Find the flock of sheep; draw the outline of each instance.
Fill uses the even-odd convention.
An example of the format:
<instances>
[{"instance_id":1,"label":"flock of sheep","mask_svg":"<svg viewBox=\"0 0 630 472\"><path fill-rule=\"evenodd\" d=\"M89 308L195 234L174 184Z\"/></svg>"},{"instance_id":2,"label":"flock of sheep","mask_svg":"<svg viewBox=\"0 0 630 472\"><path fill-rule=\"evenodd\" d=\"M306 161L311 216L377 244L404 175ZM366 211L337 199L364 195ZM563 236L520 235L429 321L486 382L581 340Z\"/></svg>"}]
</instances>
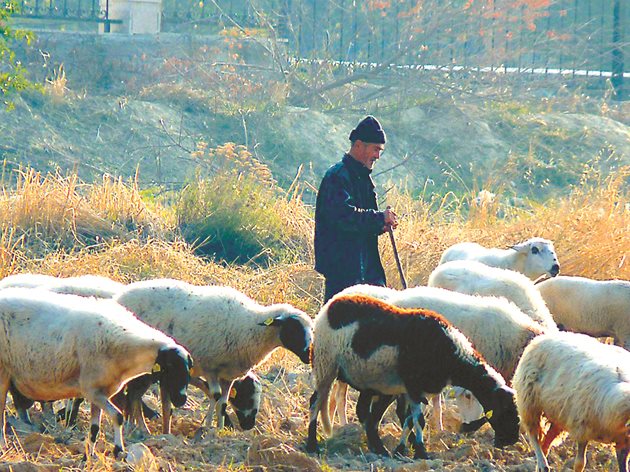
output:
<instances>
[{"instance_id":1,"label":"flock of sheep","mask_svg":"<svg viewBox=\"0 0 630 472\"><path fill-rule=\"evenodd\" d=\"M222 429L230 419L225 410L229 402L243 430L253 428L261 399L261 383L252 370L280 346L292 352L305 364L312 364L314 392L311 398L306 451L318 452L317 423L320 413L325 433L329 433L336 412L342 424L347 423L346 394L349 385L358 391L357 416L364 426L370 451L388 455L377 430L386 408L395 400L403 429L395 454L406 454L409 440L414 447L414 458L428 458L423 436L425 404L433 402L436 427L442 429L440 391L452 384L464 423L463 430L474 430L487 421L494 428L497 448L517 442L523 430L535 453L538 471L550 471L546 456L554 440L566 430L578 444L574 471L584 470L586 445L591 440L614 444L620 472L627 472L630 452L630 281L595 281L580 277L558 276L560 267L552 242L535 237L506 250L485 248L473 243L460 243L446 250L426 285L401 291L362 284L348 288L327 302L313 321L307 314L287 304L262 305L230 287L197 286L166 278L123 285L100 276L61 278L32 274L11 275L0 281L0 440L6 445L5 404L10 392L20 421L30 423L28 409L34 401L47 402L64 399L86 399L91 405L91 430L87 441L93 451L103 410L114 419L114 455L125 452L122 428L125 418L147 430L144 418L156 414L141 401L150 384L159 382L163 432L170 432L171 408L184 405L189 383L203 390L209 398L208 414L197 435L216 425ZM593 337L613 337L616 346L600 342ZM73 401L74 419L79 402Z\"/></svg>"}]
</instances>

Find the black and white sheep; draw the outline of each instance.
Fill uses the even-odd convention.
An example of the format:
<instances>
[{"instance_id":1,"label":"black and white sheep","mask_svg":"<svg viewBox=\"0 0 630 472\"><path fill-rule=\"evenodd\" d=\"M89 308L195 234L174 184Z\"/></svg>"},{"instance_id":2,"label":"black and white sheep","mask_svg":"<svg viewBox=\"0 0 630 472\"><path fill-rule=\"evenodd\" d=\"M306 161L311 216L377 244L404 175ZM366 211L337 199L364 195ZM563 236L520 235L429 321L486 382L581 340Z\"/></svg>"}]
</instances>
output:
<instances>
[{"instance_id":1,"label":"black and white sheep","mask_svg":"<svg viewBox=\"0 0 630 472\"><path fill-rule=\"evenodd\" d=\"M411 406L411 414L404 423L407 430L412 423L416 437L414 458L427 458L422 433L424 422L421 403L426 402L424 396L429 393L439 393L449 382L472 390L487 411L493 411L489 421L495 430L495 442L497 446L512 444L518 440L519 425L512 391L498 372L488 365L465 337L443 317L431 311L399 308L372 297L360 295L337 295L323 307L316 319L313 349L313 371L316 387L311 398L307 448L309 452L317 452L317 418L321 411L324 431L329 434L331 427L327 404L332 383L338 378L360 391L378 395L405 395ZM377 431L380 417L372 417L368 410L365 426L370 448L378 453L387 454ZM398 452L407 438L403 435Z\"/></svg>"},{"instance_id":2,"label":"black and white sheep","mask_svg":"<svg viewBox=\"0 0 630 472\"><path fill-rule=\"evenodd\" d=\"M255 425L257 414L260 408L262 389L262 384L259 378L253 371L249 371L245 376L234 380L228 397L228 401L235 413L240 427L244 430L251 430ZM126 419L135 422L144 432L149 433L145 420L159 417L158 413L142 402L142 396L149 386L157 381L153 373L146 376L140 377L131 382L111 400L122 410ZM196 377L190 380L190 384L199 388L210 398L209 384L203 379ZM225 408L221 413L224 418L226 428L233 428L233 424ZM76 419L77 410L73 408L71 414ZM168 409L166 414L170 414Z\"/></svg>"},{"instance_id":3,"label":"black and white sheep","mask_svg":"<svg viewBox=\"0 0 630 472\"><path fill-rule=\"evenodd\" d=\"M176 280L163 279L131 283L115 297L116 301L133 312L146 323L164 332L186 347L192 354L195 364L192 375L207 380L210 403L205 425L209 428L216 408L218 428L224 427L224 418L220 413L224 410L233 380L242 376L262 362L278 347L284 347L298 356L304 363L308 363L312 341L312 320L303 312L287 304L261 305L242 293L230 287L216 286L196 286ZM170 431L170 415L166 414L163 419L164 432ZM194 380L193 385L201 385L199 381Z\"/></svg>"},{"instance_id":4,"label":"black and white sheep","mask_svg":"<svg viewBox=\"0 0 630 472\"><path fill-rule=\"evenodd\" d=\"M546 303L557 324L562 326L565 330L587 334L596 337L613 337L616 344L630 351L630 281L618 280L595 280L583 277L563 276L541 282L536 286Z\"/></svg>"},{"instance_id":5,"label":"black and white sheep","mask_svg":"<svg viewBox=\"0 0 630 472\"><path fill-rule=\"evenodd\" d=\"M186 350L169 337L141 322L131 313L113 301L58 294L38 289L8 288L0 291L0 320L2 335L0 339L0 414L2 418L2 441L4 442L4 411L7 393L11 384L27 398L44 401L81 397L91 402L92 425L88 441L94 443L99 432L101 411L105 410L113 419L116 425L114 438L116 455L124 450L122 431L122 412L109 400L128 381L153 370L162 371L161 384L165 395L177 406L184 405L192 360Z\"/></svg>"},{"instance_id":6,"label":"black and white sheep","mask_svg":"<svg viewBox=\"0 0 630 472\"><path fill-rule=\"evenodd\" d=\"M546 456L553 441L560 433L567 431L577 443L578 448L573 470L581 472L585 468L587 443L591 440L615 444L620 472L627 472L630 449L630 353L622 348L601 343L586 335L566 332L544 335L534 340L525 350L514 375L513 384L517 392L516 397L518 412L530 443L535 451L538 471L550 471ZM544 433L541 421L543 415L550 424L550 428Z\"/></svg>"},{"instance_id":7,"label":"black and white sheep","mask_svg":"<svg viewBox=\"0 0 630 472\"><path fill-rule=\"evenodd\" d=\"M542 326L548 331L557 331L557 326L542 297L533 282L526 276L513 270L491 267L477 261L455 260L440 265L429 275L428 286L437 287L472 295L503 297L515 304L520 310Z\"/></svg>"},{"instance_id":8,"label":"black and white sheep","mask_svg":"<svg viewBox=\"0 0 630 472\"><path fill-rule=\"evenodd\" d=\"M42 274L22 273L5 277L0 282L0 289L13 287L32 288L44 288L52 292L77 295L86 297L107 298L112 298L125 285L104 276L94 275L85 275L70 277L58 277Z\"/></svg>"},{"instance_id":9,"label":"black and white sheep","mask_svg":"<svg viewBox=\"0 0 630 472\"><path fill-rule=\"evenodd\" d=\"M400 291L384 287L365 285L356 285L343 290L340 295L361 294L375 297L400 307L431 310L441 314L469 339L482 356L506 379L511 379L521 354L524 349L534 337L545 332L544 328L526 315L512 303L503 298L474 296L434 287L415 287ZM335 393L337 410L342 414L341 418L345 420L345 386L341 384L336 387L341 391ZM440 397L436 397L433 403L439 429L442 429Z\"/></svg>"},{"instance_id":10,"label":"black and white sheep","mask_svg":"<svg viewBox=\"0 0 630 472\"><path fill-rule=\"evenodd\" d=\"M439 264L455 260L476 260L489 266L512 270L522 273L530 279L535 280L547 275L554 277L559 273L560 268L557 256L552 242L542 238L531 238L508 249L488 248L472 242L465 242L456 244L446 249L442 255Z\"/></svg>"}]
</instances>

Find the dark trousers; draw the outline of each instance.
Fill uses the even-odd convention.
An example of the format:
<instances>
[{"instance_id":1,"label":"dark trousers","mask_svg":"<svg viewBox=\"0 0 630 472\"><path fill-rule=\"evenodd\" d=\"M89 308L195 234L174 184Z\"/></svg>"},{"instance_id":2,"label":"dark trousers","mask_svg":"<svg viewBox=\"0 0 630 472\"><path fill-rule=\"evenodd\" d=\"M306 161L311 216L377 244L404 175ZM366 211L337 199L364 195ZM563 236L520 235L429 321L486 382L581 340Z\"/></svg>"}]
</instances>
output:
<instances>
[{"instance_id":1,"label":"dark trousers","mask_svg":"<svg viewBox=\"0 0 630 472\"><path fill-rule=\"evenodd\" d=\"M332 297L346 288L360 283L365 284L379 286L385 286L387 282L383 279L381 279L370 281L362 281L362 282L343 280L339 280L328 278L326 277L324 287L324 304Z\"/></svg>"}]
</instances>

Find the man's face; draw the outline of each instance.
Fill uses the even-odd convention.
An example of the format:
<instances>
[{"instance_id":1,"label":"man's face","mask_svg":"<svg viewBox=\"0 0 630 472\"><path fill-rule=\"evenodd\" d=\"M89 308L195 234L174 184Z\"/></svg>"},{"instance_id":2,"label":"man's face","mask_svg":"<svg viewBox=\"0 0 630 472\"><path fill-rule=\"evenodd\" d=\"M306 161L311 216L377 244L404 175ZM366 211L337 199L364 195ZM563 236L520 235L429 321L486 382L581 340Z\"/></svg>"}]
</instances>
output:
<instances>
[{"instance_id":1,"label":"man's face","mask_svg":"<svg viewBox=\"0 0 630 472\"><path fill-rule=\"evenodd\" d=\"M375 163L380 157L385 148L384 144L376 143L365 143L359 140L356 142L357 146L357 155L354 157L366 167L371 170L373 169Z\"/></svg>"}]
</instances>

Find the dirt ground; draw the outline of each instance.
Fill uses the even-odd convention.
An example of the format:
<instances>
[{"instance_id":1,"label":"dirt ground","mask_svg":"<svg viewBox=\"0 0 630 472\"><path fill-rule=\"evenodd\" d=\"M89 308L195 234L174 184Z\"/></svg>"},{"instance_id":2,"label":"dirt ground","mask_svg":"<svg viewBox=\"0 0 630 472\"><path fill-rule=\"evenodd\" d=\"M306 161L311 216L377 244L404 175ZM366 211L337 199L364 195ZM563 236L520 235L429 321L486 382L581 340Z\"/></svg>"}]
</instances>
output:
<instances>
[{"instance_id":1,"label":"dirt ground","mask_svg":"<svg viewBox=\"0 0 630 472\"><path fill-rule=\"evenodd\" d=\"M71 431L60 425L53 425L44 433L19 433L9 436L10 447L0 454L0 471L114 470L181 471L209 470L230 471L238 470L353 471L387 471L404 472L427 471L494 471L533 472L537 469L534 456L523 436L519 442L504 449L497 449L492 446L494 434L488 424L476 433L468 435L458 433L460 419L451 399L446 398L445 417L445 431L439 432L430 427L424 433L431 460L393 459L376 456L367 450L365 436L352 410L348 410L350 425L335 428L333 436L324 440L320 457L304 453L308 419L308 399L312 392L310 371L287 354L274 354L260 372L263 385L263 399L256 426L252 431L211 430L200 440L195 439L195 432L204 419L208 401L200 391L191 387L188 401L182 409L176 410L173 420L173 435L160 435L161 424L159 419L150 421L149 426L154 435L145 438L138 430L125 428L125 438L129 456L126 462L112 459L113 431L109 419L104 419L97 446L98 453L83 463L84 441L89 428L89 411L86 405L82 406L78 426ZM617 469L613 446L592 443L588 449L586 471L613 471ZM549 458L553 471L571 471L576 445L569 439L551 450ZM390 451L395 447L400 431L392 410L388 411L379 431ZM144 397L148 404L157 408L158 403L155 391L151 391ZM36 422L41 420L41 412L36 407L31 416ZM351 392L349 405L353 409L357 392Z\"/></svg>"}]
</instances>

